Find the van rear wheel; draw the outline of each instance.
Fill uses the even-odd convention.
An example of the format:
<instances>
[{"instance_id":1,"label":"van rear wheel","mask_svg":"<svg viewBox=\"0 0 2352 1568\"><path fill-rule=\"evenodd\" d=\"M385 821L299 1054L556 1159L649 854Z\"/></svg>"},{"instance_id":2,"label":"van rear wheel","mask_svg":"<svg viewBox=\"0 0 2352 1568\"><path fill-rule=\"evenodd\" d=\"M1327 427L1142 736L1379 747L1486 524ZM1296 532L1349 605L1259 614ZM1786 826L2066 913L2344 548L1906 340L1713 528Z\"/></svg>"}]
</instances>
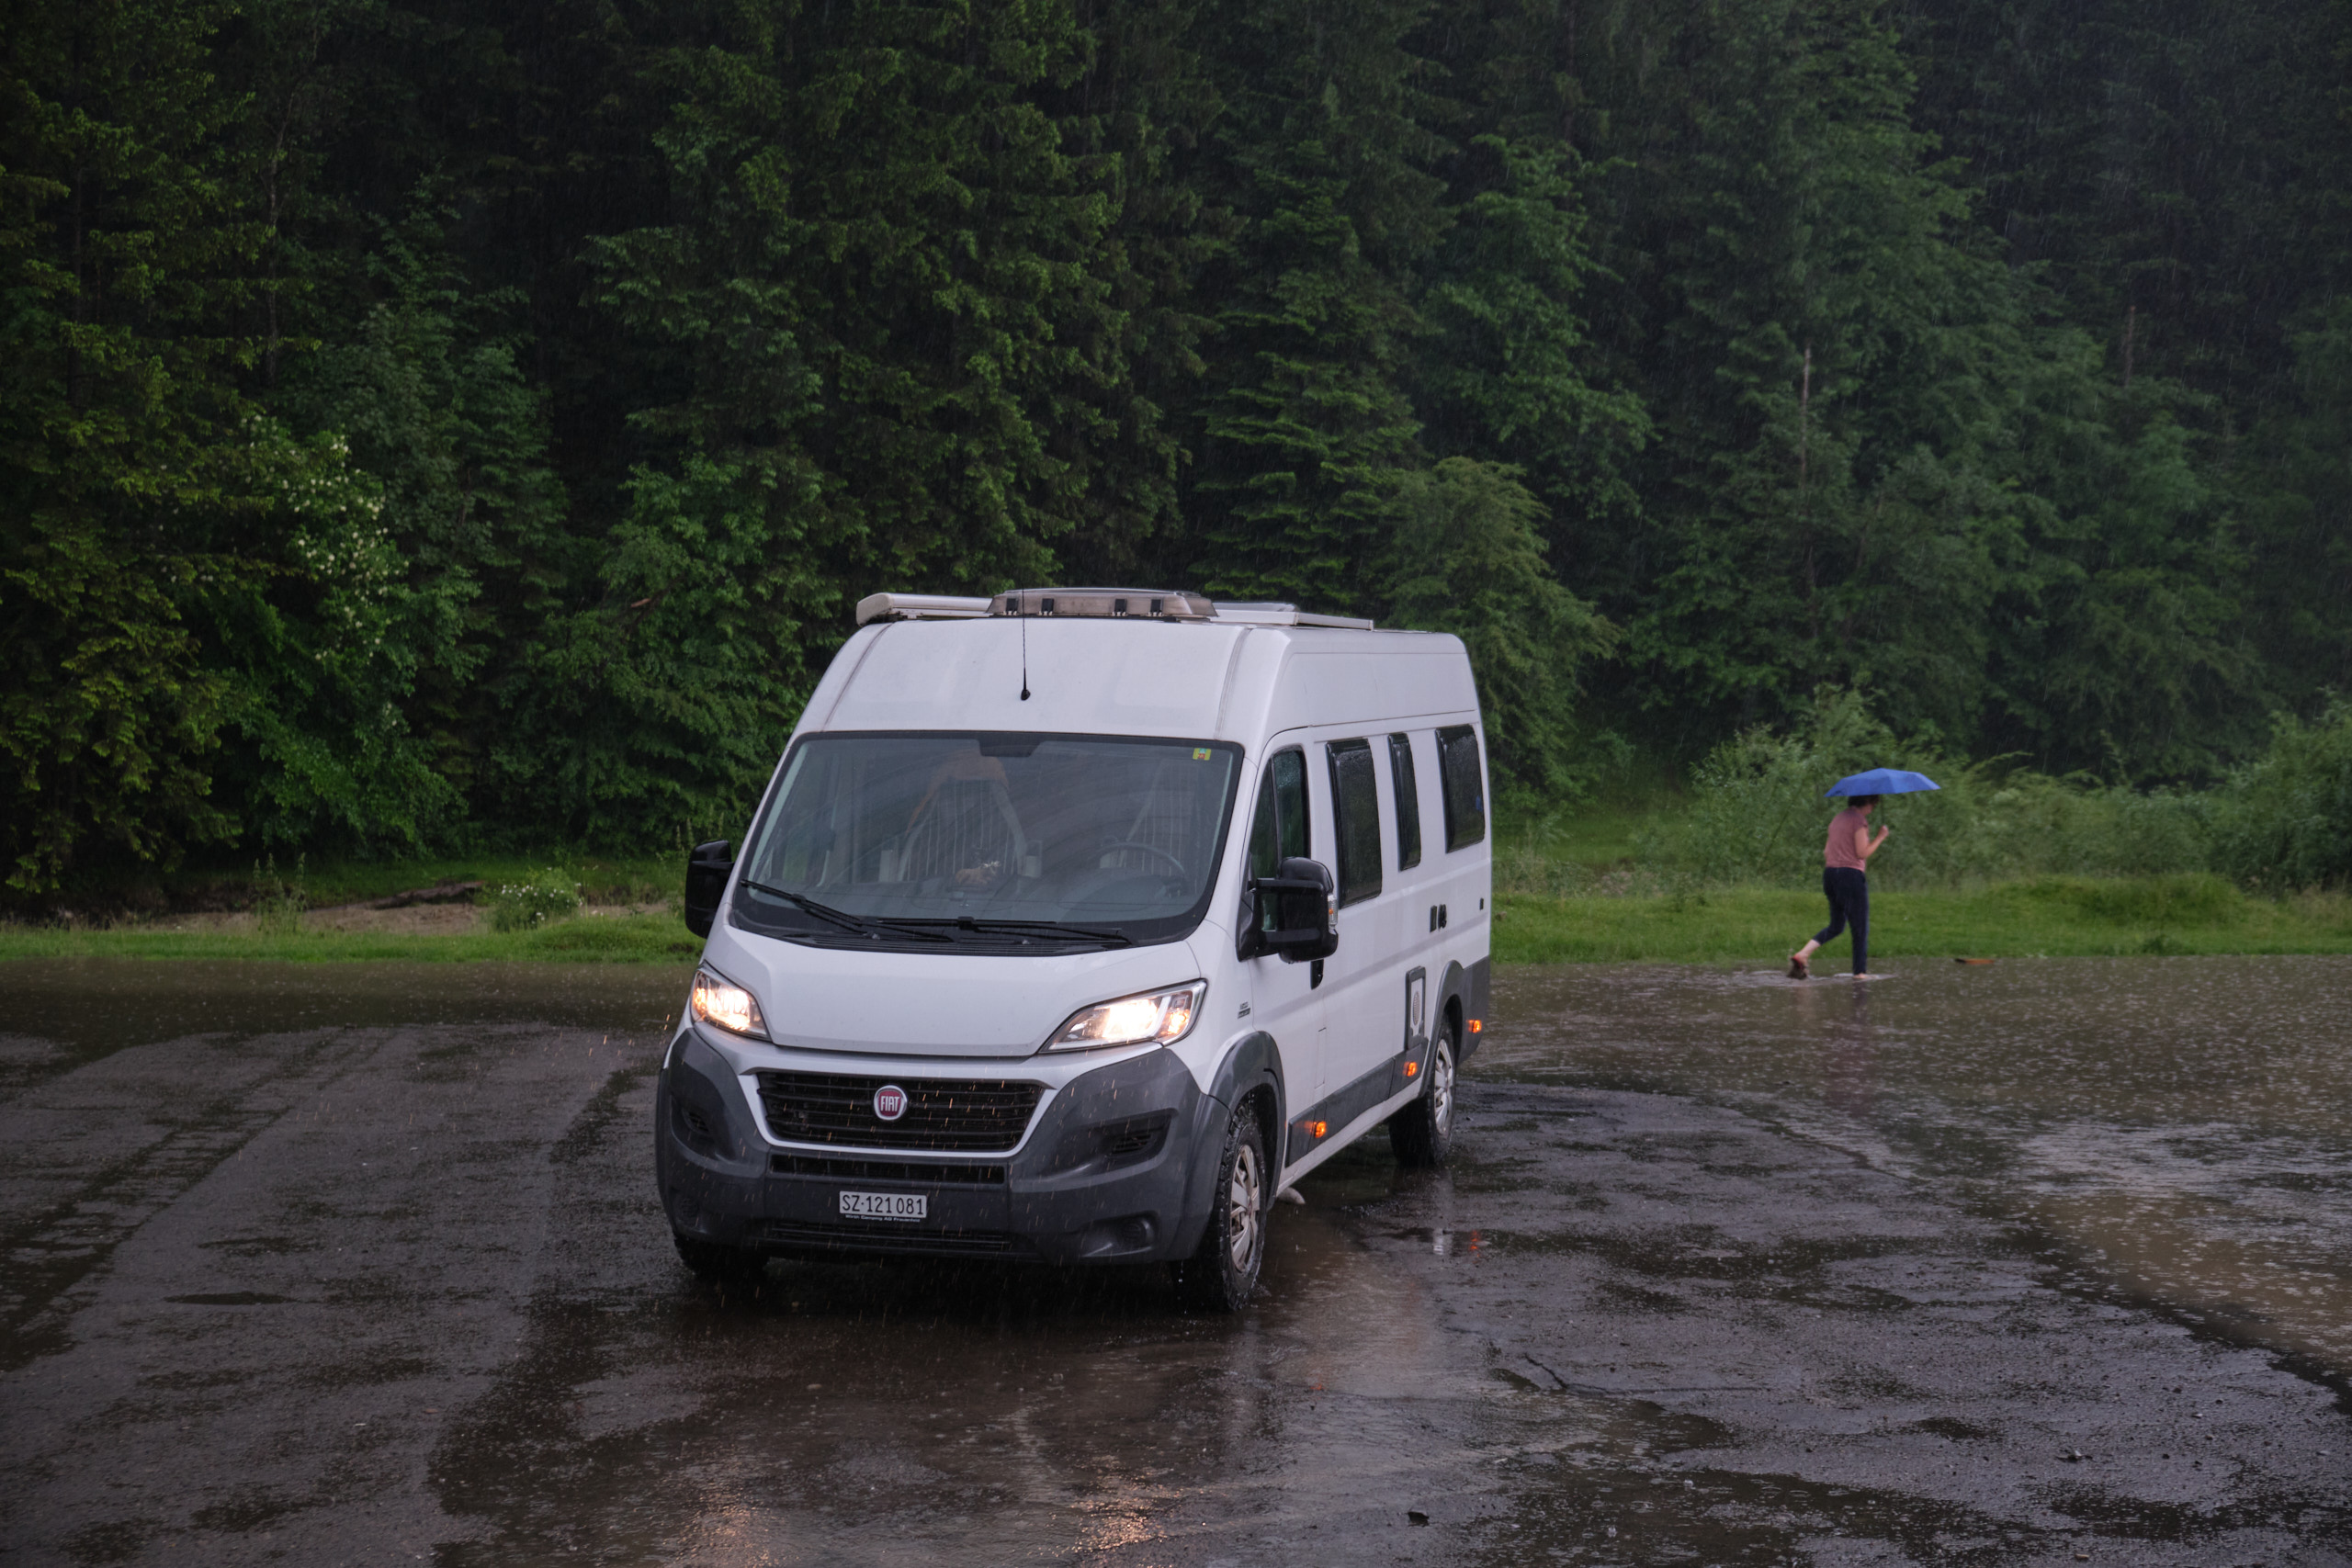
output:
<instances>
[{"instance_id":1,"label":"van rear wheel","mask_svg":"<svg viewBox=\"0 0 2352 1568\"><path fill-rule=\"evenodd\" d=\"M1388 1122L1392 1150L1399 1165L1410 1168L1436 1168L1445 1164L1451 1147L1455 1095L1456 1043L1450 1029L1439 1032L1430 1050L1423 1092L1415 1101L1392 1115Z\"/></svg>"},{"instance_id":2,"label":"van rear wheel","mask_svg":"<svg viewBox=\"0 0 2352 1568\"><path fill-rule=\"evenodd\" d=\"M1209 1223L1194 1256L1172 1267L1179 1296L1188 1306L1230 1314L1240 1310L1256 1285L1263 1262L1270 1184L1263 1134L1250 1102L1245 1101L1233 1110L1223 1139Z\"/></svg>"}]
</instances>

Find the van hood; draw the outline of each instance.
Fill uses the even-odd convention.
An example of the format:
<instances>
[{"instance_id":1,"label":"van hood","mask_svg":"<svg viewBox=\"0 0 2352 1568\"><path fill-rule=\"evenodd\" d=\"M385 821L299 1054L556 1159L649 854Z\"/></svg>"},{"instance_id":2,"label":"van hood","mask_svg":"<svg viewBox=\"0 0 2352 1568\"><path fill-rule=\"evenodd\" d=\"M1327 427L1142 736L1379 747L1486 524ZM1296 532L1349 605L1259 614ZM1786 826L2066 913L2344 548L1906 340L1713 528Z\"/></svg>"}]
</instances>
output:
<instances>
[{"instance_id":1,"label":"van hood","mask_svg":"<svg viewBox=\"0 0 2352 1568\"><path fill-rule=\"evenodd\" d=\"M750 933L723 923L715 928L703 962L756 996L774 1043L797 1049L902 1056L989 1058L1023 1057L1034 1055L1050 1032L1081 1007L1202 977L1206 973L1187 940L1136 948L1030 956L992 953L874 953L810 946Z\"/></svg>"}]
</instances>

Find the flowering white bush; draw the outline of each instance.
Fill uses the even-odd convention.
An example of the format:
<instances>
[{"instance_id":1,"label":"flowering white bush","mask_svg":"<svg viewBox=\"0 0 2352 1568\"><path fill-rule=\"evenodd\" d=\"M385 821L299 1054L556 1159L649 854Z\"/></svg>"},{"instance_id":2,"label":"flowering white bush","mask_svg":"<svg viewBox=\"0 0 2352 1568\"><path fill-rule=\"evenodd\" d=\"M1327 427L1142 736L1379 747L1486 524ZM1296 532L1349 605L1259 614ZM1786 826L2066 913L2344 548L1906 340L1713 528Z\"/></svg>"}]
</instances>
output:
<instances>
[{"instance_id":1,"label":"flowering white bush","mask_svg":"<svg viewBox=\"0 0 2352 1568\"><path fill-rule=\"evenodd\" d=\"M584 906L578 882L560 868L548 867L518 883L502 885L488 900L492 928L503 931L532 929L570 918Z\"/></svg>"}]
</instances>

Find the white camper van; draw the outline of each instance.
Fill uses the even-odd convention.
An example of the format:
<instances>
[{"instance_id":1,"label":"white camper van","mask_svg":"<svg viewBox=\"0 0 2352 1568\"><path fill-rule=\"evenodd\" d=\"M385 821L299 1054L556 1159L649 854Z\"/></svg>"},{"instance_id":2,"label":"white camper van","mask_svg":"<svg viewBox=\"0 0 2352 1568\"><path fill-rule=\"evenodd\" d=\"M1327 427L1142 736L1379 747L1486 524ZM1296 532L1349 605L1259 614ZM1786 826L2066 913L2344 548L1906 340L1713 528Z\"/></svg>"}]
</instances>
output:
<instances>
[{"instance_id":1,"label":"white camper van","mask_svg":"<svg viewBox=\"0 0 2352 1568\"><path fill-rule=\"evenodd\" d=\"M1482 724L1465 651L1457 638L1163 591L1059 589L967 599L877 593L809 701L739 854L727 841L696 846L688 863L686 919L707 941L685 1019L664 1057L656 1107L657 1182L683 1258L706 1278L748 1272L772 1256L901 1255L1171 1264L1184 1296L1230 1311L1256 1283L1272 1201L1306 1171L1384 1122L1398 1160L1434 1165L1447 1155L1458 1066L1478 1042L1488 995L1490 867Z\"/></svg>"}]
</instances>

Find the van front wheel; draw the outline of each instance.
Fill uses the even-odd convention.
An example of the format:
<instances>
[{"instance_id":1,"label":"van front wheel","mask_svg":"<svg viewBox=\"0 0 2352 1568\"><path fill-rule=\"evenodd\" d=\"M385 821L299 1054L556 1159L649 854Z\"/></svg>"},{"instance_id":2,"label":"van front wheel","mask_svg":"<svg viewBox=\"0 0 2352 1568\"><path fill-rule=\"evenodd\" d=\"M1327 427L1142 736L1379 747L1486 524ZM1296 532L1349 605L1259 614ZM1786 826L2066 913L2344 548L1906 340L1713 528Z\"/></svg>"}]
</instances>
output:
<instances>
[{"instance_id":1,"label":"van front wheel","mask_svg":"<svg viewBox=\"0 0 2352 1568\"><path fill-rule=\"evenodd\" d=\"M1388 1122L1392 1149L1398 1164L1410 1168L1433 1168L1444 1165L1450 1152L1455 1097L1455 1043L1450 1031L1440 1031L1431 1045L1424 1090L1419 1099L1392 1115Z\"/></svg>"},{"instance_id":2,"label":"van front wheel","mask_svg":"<svg viewBox=\"0 0 2352 1568\"><path fill-rule=\"evenodd\" d=\"M1233 1110L1223 1139L1209 1222L1195 1255L1173 1267L1178 1293L1187 1305L1224 1313L1237 1312L1245 1304L1258 1280L1264 1256L1269 1181L1263 1134L1251 1105L1246 1100Z\"/></svg>"}]
</instances>

